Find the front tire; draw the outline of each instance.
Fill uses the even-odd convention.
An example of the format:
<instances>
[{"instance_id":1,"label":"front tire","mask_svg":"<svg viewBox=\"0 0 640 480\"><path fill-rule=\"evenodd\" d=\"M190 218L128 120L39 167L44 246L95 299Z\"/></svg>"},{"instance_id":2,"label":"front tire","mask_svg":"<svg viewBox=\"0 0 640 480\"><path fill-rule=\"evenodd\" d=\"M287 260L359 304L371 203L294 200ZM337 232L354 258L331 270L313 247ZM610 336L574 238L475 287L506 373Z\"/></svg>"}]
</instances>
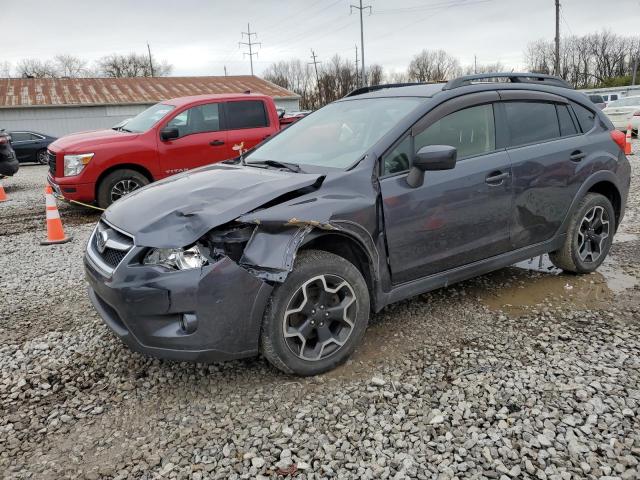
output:
<instances>
[{"instance_id":1,"label":"front tire","mask_svg":"<svg viewBox=\"0 0 640 480\"><path fill-rule=\"evenodd\" d=\"M261 352L270 363L283 372L306 376L315 375L331 370L344 362L353 352L362 339L368 323L370 311L370 300L367 285L361 273L351 262L335 254L317 250L308 250L299 253L292 271L285 282L275 288L264 316L261 335Z\"/></svg>"},{"instance_id":2,"label":"front tire","mask_svg":"<svg viewBox=\"0 0 640 480\"><path fill-rule=\"evenodd\" d=\"M98 188L98 193L97 197L98 205L102 208L107 208L110 204L128 194L150 183L148 178L142 174L134 170L128 169L120 169L108 174L101 182Z\"/></svg>"},{"instance_id":3,"label":"front tire","mask_svg":"<svg viewBox=\"0 0 640 480\"><path fill-rule=\"evenodd\" d=\"M588 193L580 202L570 221L565 242L561 249L549 254L550 259L555 266L565 271L577 273L589 273L594 271L602 264L610 249L616 227L615 222L615 214L612 204L605 196L595 193Z\"/></svg>"}]
</instances>

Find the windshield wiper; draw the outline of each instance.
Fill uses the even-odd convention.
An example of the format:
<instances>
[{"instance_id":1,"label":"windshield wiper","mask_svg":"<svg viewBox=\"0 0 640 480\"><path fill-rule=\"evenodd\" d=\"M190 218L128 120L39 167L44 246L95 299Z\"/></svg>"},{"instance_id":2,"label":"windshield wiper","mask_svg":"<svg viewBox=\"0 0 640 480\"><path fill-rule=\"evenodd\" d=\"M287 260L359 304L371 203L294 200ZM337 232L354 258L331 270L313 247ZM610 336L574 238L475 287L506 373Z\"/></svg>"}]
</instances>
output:
<instances>
[{"instance_id":1,"label":"windshield wiper","mask_svg":"<svg viewBox=\"0 0 640 480\"><path fill-rule=\"evenodd\" d=\"M292 172L296 173L300 173L301 169L299 165L294 163L283 162L272 160L259 160L261 161L248 162L245 164L250 166L253 165L265 165L277 168L284 168Z\"/></svg>"}]
</instances>

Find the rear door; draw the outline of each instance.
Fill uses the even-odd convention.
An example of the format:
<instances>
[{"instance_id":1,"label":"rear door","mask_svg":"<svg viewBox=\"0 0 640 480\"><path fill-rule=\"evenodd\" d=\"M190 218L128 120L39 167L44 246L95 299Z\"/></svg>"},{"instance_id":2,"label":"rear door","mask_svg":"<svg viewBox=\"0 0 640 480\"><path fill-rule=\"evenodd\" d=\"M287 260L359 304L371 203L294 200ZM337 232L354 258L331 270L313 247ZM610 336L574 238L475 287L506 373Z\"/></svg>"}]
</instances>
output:
<instances>
[{"instance_id":1,"label":"rear door","mask_svg":"<svg viewBox=\"0 0 640 480\"><path fill-rule=\"evenodd\" d=\"M38 150L40 143L40 137L34 135L29 132L13 132L10 134L12 138L11 143L14 150L19 161L23 162L36 161L36 151Z\"/></svg>"},{"instance_id":2,"label":"rear door","mask_svg":"<svg viewBox=\"0 0 640 480\"><path fill-rule=\"evenodd\" d=\"M213 102L195 106L178 113L163 126L177 128L179 132L178 138L167 141L158 138L158 149L161 173L165 176L217 162L230 158L227 152L227 133L224 129L223 113L220 103Z\"/></svg>"},{"instance_id":3,"label":"rear door","mask_svg":"<svg viewBox=\"0 0 640 480\"><path fill-rule=\"evenodd\" d=\"M479 101L486 100L483 104L466 106L454 111L445 104L422 128L415 128L383 157L380 185L382 193L385 225L393 284L403 283L506 252L509 248L509 226L512 201L510 160L496 135L493 104L486 97L499 98L495 92L480 94ZM452 145L458 149L458 162L453 170L426 172L423 186L411 188L405 180L414 155L421 147L436 144Z\"/></svg>"},{"instance_id":4,"label":"rear door","mask_svg":"<svg viewBox=\"0 0 640 480\"><path fill-rule=\"evenodd\" d=\"M585 158L594 152L581 133L579 123L568 101L562 97L540 92L525 92L509 91L500 93L505 101L498 104L501 119L505 122L508 134L507 151L511 159L513 178L514 207L511 222L511 234L512 248L516 249L548 240L557 232L584 177ZM594 124L594 113L584 107L580 107L591 116L591 128Z\"/></svg>"},{"instance_id":5,"label":"rear door","mask_svg":"<svg viewBox=\"0 0 640 480\"><path fill-rule=\"evenodd\" d=\"M228 131L228 139L227 154L229 159L237 156L240 148L245 151L255 146L270 136L277 130L277 126L271 124L267 106L262 99L258 99L244 100L241 99L224 102L226 124Z\"/></svg>"}]
</instances>

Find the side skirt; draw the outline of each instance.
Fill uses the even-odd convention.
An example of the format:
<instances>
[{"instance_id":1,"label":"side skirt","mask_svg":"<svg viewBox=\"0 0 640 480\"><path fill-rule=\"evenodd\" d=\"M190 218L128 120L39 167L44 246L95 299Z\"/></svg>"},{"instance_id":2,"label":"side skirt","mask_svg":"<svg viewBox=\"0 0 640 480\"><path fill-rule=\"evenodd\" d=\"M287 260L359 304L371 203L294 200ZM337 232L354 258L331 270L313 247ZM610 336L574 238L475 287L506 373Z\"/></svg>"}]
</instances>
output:
<instances>
[{"instance_id":1,"label":"side skirt","mask_svg":"<svg viewBox=\"0 0 640 480\"><path fill-rule=\"evenodd\" d=\"M424 293L503 268L524 260L556 250L563 244L566 234L561 234L547 241L492 257L416 280L395 286L388 292L378 291L375 312L379 311L385 306Z\"/></svg>"}]
</instances>

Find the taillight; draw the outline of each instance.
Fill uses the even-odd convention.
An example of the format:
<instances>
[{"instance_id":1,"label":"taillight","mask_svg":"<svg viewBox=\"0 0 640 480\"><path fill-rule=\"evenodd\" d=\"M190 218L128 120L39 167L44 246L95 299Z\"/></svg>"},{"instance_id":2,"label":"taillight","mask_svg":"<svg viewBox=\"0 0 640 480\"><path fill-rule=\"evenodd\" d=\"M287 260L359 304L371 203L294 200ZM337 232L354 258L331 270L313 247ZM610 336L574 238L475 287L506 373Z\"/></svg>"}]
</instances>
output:
<instances>
[{"instance_id":1,"label":"taillight","mask_svg":"<svg viewBox=\"0 0 640 480\"><path fill-rule=\"evenodd\" d=\"M610 132L612 140L617 144L622 151L626 150L625 149L626 141L626 135L622 132L618 130L613 130Z\"/></svg>"}]
</instances>

